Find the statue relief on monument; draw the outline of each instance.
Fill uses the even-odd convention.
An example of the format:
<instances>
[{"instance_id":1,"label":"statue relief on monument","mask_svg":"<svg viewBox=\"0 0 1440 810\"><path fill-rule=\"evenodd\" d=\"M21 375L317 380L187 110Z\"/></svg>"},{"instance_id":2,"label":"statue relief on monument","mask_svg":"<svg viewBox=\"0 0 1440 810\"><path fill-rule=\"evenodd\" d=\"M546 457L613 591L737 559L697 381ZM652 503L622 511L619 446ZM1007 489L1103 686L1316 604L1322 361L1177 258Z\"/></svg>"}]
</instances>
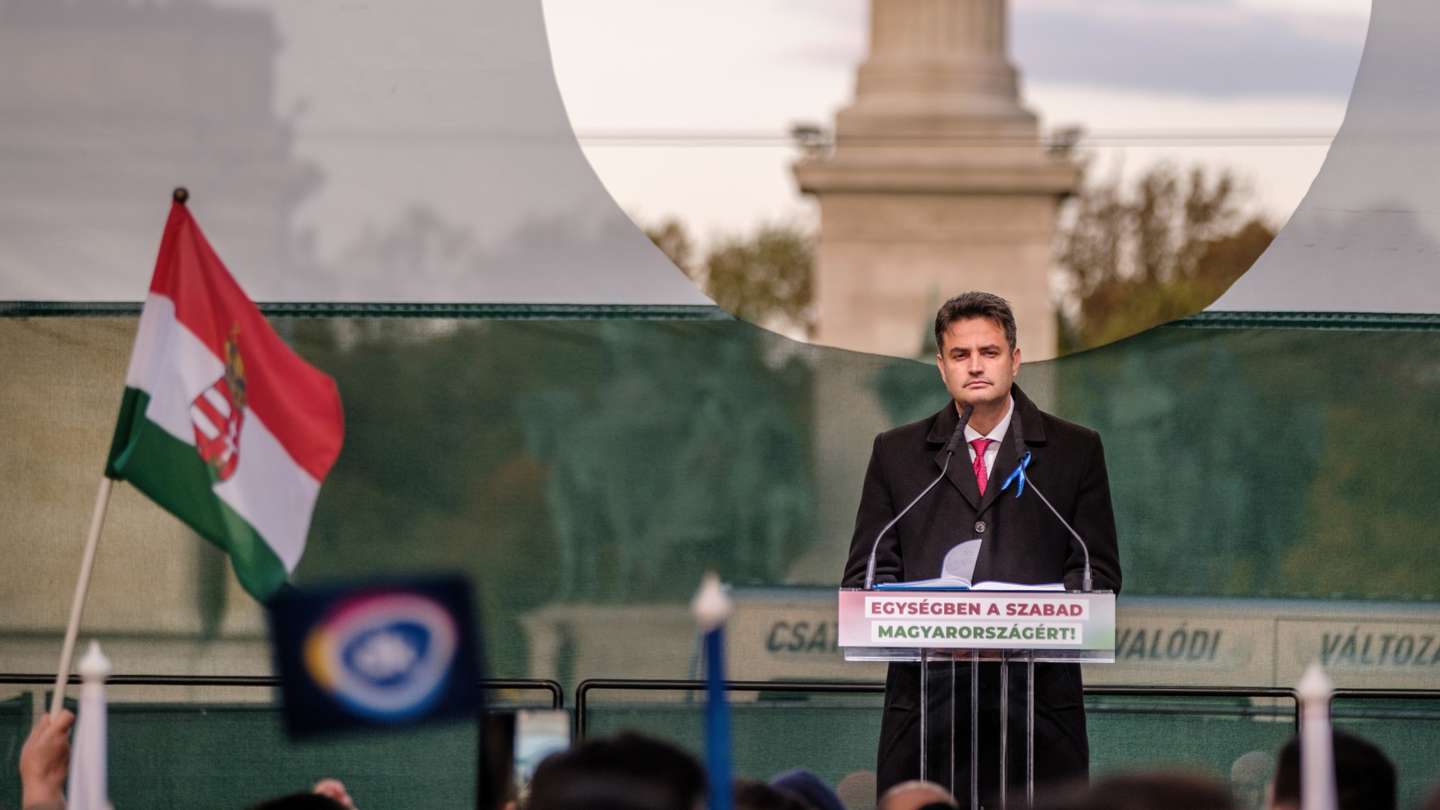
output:
<instances>
[{"instance_id":1,"label":"statue relief on monument","mask_svg":"<svg viewBox=\"0 0 1440 810\"><path fill-rule=\"evenodd\" d=\"M1065 156L1051 153L1041 140L1036 116L1021 104L1018 75L1007 56L1005 0L871 0L869 57L858 69L854 102L836 115L833 151L804 158L793 167L801 190L816 196L822 213L816 275L816 343L905 357L934 353L925 337L935 310L947 297L967 289L991 290L1011 300L1020 326L1020 344L1026 361L1053 357L1058 329L1048 281L1058 202L1076 188L1080 170Z\"/></svg>"}]
</instances>

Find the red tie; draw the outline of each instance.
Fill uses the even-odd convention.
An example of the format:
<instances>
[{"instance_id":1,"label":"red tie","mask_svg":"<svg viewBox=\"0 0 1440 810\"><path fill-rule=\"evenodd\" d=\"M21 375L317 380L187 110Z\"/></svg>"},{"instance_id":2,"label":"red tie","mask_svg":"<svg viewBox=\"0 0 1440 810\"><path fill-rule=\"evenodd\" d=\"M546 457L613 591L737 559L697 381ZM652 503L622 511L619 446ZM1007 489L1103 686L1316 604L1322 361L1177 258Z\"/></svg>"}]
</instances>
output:
<instances>
[{"instance_id":1,"label":"red tie","mask_svg":"<svg viewBox=\"0 0 1440 810\"><path fill-rule=\"evenodd\" d=\"M985 459L985 454L988 447L994 440L986 438L978 438L971 441L970 445L974 448L975 456L973 463L973 468L979 492L983 496L987 486L987 477Z\"/></svg>"}]
</instances>

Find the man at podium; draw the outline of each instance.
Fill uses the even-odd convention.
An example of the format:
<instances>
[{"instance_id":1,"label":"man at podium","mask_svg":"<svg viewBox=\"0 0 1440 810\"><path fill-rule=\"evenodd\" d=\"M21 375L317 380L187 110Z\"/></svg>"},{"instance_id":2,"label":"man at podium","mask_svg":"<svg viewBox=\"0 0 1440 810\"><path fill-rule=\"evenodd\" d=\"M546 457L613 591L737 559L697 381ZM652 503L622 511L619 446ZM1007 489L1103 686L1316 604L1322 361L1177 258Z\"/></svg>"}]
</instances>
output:
<instances>
[{"instance_id":1,"label":"man at podium","mask_svg":"<svg viewBox=\"0 0 1440 810\"><path fill-rule=\"evenodd\" d=\"M881 433L874 439L842 586L864 587L871 553L875 549L874 583L899 582L948 577L1032 585L1062 582L1069 589L1081 589L1085 555L1063 524L1035 497L1016 497L1016 487L1000 490L1027 452L1032 457L1024 473L1088 545L1094 589L1120 591L1121 573L1103 446L1096 432L1041 411L1013 382L1021 363L1013 314L1003 297L971 291L945 302L936 315L937 366L952 400L934 416ZM1038 783L1086 778L1089 753L1079 664L1035 664L1035 778ZM964 807L969 797L971 664L930 663L928 692L927 778L949 786ZM878 792L920 775L920 664L890 664L876 766ZM1000 664L980 664L978 774L981 800L996 793L999 785ZM1006 780L1014 789L1025 783L1025 666L1010 667ZM944 478L877 541L877 534L940 474L948 447L955 448ZM955 435L966 408L973 409L961 437Z\"/></svg>"}]
</instances>

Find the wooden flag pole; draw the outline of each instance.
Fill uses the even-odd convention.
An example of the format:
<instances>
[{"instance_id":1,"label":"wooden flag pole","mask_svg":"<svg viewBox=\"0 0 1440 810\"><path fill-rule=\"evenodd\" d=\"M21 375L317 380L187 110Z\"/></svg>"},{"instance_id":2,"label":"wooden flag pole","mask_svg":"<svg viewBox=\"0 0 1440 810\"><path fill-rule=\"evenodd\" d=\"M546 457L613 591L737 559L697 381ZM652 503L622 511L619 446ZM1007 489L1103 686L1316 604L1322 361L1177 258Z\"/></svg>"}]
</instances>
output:
<instances>
[{"instance_id":1,"label":"wooden flag pole","mask_svg":"<svg viewBox=\"0 0 1440 810\"><path fill-rule=\"evenodd\" d=\"M99 538L108 506L113 481L110 477L102 475L87 538L63 644L49 713L54 717L62 710L64 695L70 673L79 624L84 608ZM184 186L173 189L172 201L183 206L188 202L189 192Z\"/></svg>"},{"instance_id":2,"label":"wooden flag pole","mask_svg":"<svg viewBox=\"0 0 1440 810\"><path fill-rule=\"evenodd\" d=\"M102 476L96 500L80 570L63 645L50 708L50 715L57 716L63 707L64 694L69 677L79 624L87 595L93 564L113 482L109 477Z\"/></svg>"}]
</instances>

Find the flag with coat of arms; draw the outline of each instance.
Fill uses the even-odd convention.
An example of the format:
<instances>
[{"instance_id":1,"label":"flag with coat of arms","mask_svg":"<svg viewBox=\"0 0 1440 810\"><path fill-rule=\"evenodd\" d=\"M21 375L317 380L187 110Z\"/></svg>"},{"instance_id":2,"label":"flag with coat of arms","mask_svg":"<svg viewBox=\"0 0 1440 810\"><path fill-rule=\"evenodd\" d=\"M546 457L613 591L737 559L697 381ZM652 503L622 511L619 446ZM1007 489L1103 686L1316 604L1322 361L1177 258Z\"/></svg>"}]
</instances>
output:
<instances>
[{"instance_id":1,"label":"flag with coat of arms","mask_svg":"<svg viewBox=\"0 0 1440 810\"><path fill-rule=\"evenodd\" d=\"M124 395L106 467L109 478L127 481L228 554L240 583L256 598L265 601L284 584L302 556L319 487L338 457L343 438L343 412L334 379L304 362L280 338L220 261L186 206L184 189L178 190L167 221L126 376Z\"/></svg>"}]
</instances>

